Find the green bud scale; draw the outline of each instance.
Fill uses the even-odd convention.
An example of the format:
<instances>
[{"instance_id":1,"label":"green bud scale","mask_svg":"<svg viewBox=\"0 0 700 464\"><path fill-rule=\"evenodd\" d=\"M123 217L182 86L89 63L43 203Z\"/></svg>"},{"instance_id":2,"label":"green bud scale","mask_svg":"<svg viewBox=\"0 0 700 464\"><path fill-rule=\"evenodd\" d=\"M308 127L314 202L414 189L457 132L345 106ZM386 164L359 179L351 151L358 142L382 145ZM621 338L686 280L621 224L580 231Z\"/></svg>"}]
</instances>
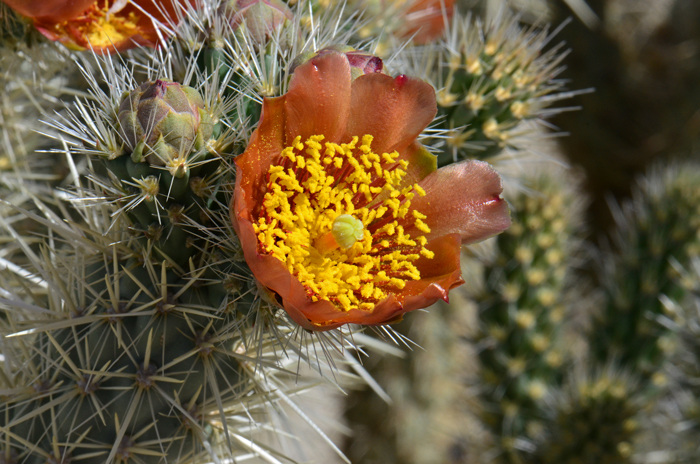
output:
<instances>
[{"instance_id":1,"label":"green bud scale","mask_svg":"<svg viewBox=\"0 0 700 464\"><path fill-rule=\"evenodd\" d=\"M118 115L120 131L133 160L136 164L145 161L152 165L163 166L175 177L180 178L187 174L187 162L191 163L192 153L196 155L203 150L212 133L213 128L211 116L206 110L201 96L195 89L172 82L157 80L153 82L147 82L125 95L118 109Z\"/></svg>"}]
</instances>

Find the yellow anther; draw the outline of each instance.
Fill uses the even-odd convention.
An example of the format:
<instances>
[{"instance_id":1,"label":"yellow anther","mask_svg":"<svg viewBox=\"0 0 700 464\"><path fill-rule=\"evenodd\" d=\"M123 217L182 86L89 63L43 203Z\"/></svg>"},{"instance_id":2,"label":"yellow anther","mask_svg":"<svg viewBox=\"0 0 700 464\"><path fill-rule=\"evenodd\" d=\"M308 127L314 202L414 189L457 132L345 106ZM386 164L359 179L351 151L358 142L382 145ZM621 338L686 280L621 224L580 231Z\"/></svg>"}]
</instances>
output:
<instances>
[{"instance_id":1,"label":"yellow anther","mask_svg":"<svg viewBox=\"0 0 700 464\"><path fill-rule=\"evenodd\" d=\"M432 231L431 230L428 225L419 219L417 219L414 224L419 230L425 233L429 233Z\"/></svg>"},{"instance_id":2,"label":"yellow anther","mask_svg":"<svg viewBox=\"0 0 700 464\"><path fill-rule=\"evenodd\" d=\"M339 145L329 142L322 144L323 136L313 136L303 144L298 136L292 145L282 150L282 159L289 159L294 167L286 170L279 165L270 167L270 176L260 217L253 225L261 246L267 252L284 262L289 270L308 290L312 300L326 299L334 303L339 310L345 311L355 308L370 310L390 293L402 290L408 280L420 280L420 272L413 263L422 256L431 258L433 253L423 247L427 242L424 236L411 237L403 231L411 222L420 230L430 229L421 221L427 217L409 207L414 194L425 195L423 189L416 185L402 186L408 164L397 152L376 154L371 151L372 136L364 135L358 148L359 137L353 137L349 143ZM385 236L377 244L368 228L385 216L387 211L391 211L390 221L374 231L374 235ZM380 196L384 198L379 205L358 207L354 201L369 205ZM371 186L378 179L385 179L382 186ZM382 270L387 265L391 275Z\"/></svg>"}]
</instances>

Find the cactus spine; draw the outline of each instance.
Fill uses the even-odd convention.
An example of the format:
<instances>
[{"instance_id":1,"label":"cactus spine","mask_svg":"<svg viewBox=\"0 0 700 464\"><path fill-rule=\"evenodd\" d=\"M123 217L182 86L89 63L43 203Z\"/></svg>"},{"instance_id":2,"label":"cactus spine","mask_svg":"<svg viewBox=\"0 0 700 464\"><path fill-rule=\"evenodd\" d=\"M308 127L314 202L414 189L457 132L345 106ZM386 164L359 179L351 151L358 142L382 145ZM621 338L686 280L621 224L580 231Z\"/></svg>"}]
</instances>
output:
<instances>
[{"instance_id":1,"label":"cactus spine","mask_svg":"<svg viewBox=\"0 0 700 464\"><path fill-rule=\"evenodd\" d=\"M83 60L82 66L91 94L78 100L72 109L52 118L47 131L59 142L51 155L68 160L73 176L68 191L32 188L28 169L17 176L17 192L31 192L27 201L1 205L0 239L11 246L13 266L0 266L0 328L3 358L0 379L0 463L197 463L257 458L275 464L286 452L283 435L275 432L272 445L266 431L279 429L280 404L296 413L330 444L329 440L288 395L310 389L309 382L292 374L305 362L324 375L335 369L335 353L352 347L345 328L316 337L299 330L278 308L263 300L244 260L228 214L234 176L231 160L243 150L256 120L251 115L263 96L246 87L253 77L244 73L255 59L282 59L262 46L254 58L233 35L248 44L252 39L246 30L234 32L218 8L208 2L185 12L176 35L161 49L140 51L122 60L108 56ZM207 30L206 46L216 44L241 59L234 69L223 60L200 59L200 46L192 39ZM47 238L39 241L13 220L22 215ZM286 59L302 47L296 41L280 54ZM298 20L287 26L297 31L302 27ZM273 78L281 82L288 78L277 71ZM320 32L306 30L304 38Z\"/></svg>"}]
</instances>

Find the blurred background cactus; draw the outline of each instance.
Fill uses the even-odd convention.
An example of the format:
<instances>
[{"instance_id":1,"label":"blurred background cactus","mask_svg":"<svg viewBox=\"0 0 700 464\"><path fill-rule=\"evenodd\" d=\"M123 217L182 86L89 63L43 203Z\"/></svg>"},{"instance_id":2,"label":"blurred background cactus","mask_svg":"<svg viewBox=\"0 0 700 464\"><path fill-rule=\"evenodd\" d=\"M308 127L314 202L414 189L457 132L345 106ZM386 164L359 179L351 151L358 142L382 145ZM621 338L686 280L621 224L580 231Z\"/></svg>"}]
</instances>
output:
<instances>
[{"instance_id":1,"label":"blurred background cactus","mask_svg":"<svg viewBox=\"0 0 700 464\"><path fill-rule=\"evenodd\" d=\"M544 403L549 402L561 383L568 364L569 351L563 343L563 320L566 316L567 286L577 259L576 252L581 203L575 196L575 190L566 185L566 176L541 175L528 183L537 193L521 193L511 198L514 226L495 240L493 255L486 260L483 277L483 287L474 296L479 309L480 330L474 339L478 346L481 365L481 389L484 402L483 420L499 435L500 445L508 462L522 462L523 458L511 455L532 451L545 433L546 419L543 415Z\"/></svg>"},{"instance_id":2,"label":"blurred background cactus","mask_svg":"<svg viewBox=\"0 0 700 464\"><path fill-rule=\"evenodd\" d=\"M699 435L700 167L696 164L700 96L696 85L700 64L697 2L686 0L416 0L280 1L274 0L87 2L84 11L56 13L46 0L33 18L13 0L0 5L0 264L0 463L325 462L421 464L494 463L692 463L700 460ZM263 98L283 95L296 67L332 49L347 54L354 77L367 73L408 74L435 86L439 115L420 138L444 165L473 158L489 161L504 175L513 224L508 232L463 251L462 264L466 285L426 311L408 315L403 322L361 333L356 326L314 335L299 328L256 286L231 225L228 208L235 181L233 159L244 151L259 120ZM98 41L95 53L84 49L76 30ZM130 36L142 46L128 51Z\"/></svg>"},{"instance_id":3,"label":"blurred background cactus","mask_svg":"<svg viewBox=\"0 0 700 464\"><path fill-rule=\"evenodd\" d=\"M691 78L698 55L686 39L696 33L679 23L678 12L693 13L688 1L653 2L653 12L633 2L458 2L442 39L407 47L388 64L399 63L436 85L441 117L429 139L443 150L440 161L447 163L461 157L489 159L507 178L513 224L508 232L465 254L467 287L461 310L437 308L396 328L418 344L403 360L382 359L369 365L395 402L390 408L364 401L365 393L351 397L349 418L357 436L347 443L357 462L540 462L694 462L698 455L693 443L696 420L689 368L695 361L692 345L697 333L688 327L690 263L697 254L697 236L693 164L675 165L670 159L695 157L688 138L666 140L679 143L646 159L640 150L623 159L613 137L628 137L605 122L605 117L622 111L604 96L613 89L603 77L617 69L649 69L639 50L658 44L687 51L683 61L664 57L679 82ZM690 89L682 102L671 104L669 94L653 96L667 110L683 104L680 124L689 127L700 102ZM639 108L651 105L641 88L655 78L652 71L635 84L621 83L622 95ZM652 123L641 114L631 110L614 124ZM573 176L552 167L567 158L580 167ZM534 85L526 91L515 82L528 72ZM591 136L589 130L607 131L612 137ZM571 134L552 144L546 138L564 133ZM506 5L519 13L511 18L504 9ZM464 111L476 101L480 111ZM517 117L521 109L533 110L525 117ZM441 346L441 354L434 354L431 346ZM641 135L628 141L643 144ZM626 33L615 27L625 21ZM569 16L570 23L557 27ZM583 78L584 72L598 80Z\"/></svg>"}]
</instances>

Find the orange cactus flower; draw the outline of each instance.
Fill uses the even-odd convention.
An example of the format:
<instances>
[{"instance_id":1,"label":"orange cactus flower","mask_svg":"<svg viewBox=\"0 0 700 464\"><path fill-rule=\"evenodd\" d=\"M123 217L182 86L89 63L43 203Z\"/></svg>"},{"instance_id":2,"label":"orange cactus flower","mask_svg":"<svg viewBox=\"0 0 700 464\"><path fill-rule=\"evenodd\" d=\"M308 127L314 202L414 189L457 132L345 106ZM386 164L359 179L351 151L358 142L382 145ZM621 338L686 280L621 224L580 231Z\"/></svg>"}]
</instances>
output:
<instances>
[{"instance_id":1,"label":"orange cactus flower","mask_svg":"<svg viewBox=\"0 0 700 464\"><path fill-rule=\"evenodd\" d=\"M153 21L170 24L176 21L178 4L186 4L187 0L41 0L37 1L17 0L3 0L16 12L33 20L36 28L50 40L59 41L69 48L77 50L93 49L97 51L104 50L112 52L132 48L138 44L152 46L157 42L158 38Z\"/></svg>"},{"instance_id":2,"label":"orange cactus flower","mask_svg":"<svg viewBox=\"0 0 700 464\"><path fill-rule=\"evenodd\" d=\"M375 325L401 320L402 314L448 298L448 291L463 283L460 267L460 246L500 233L511 224L507 206L501 198L501 179L488 164L471 160L436 170L436 158L415 140L436 114L435 91L428 83L401 75L395 78L379 72L353 78L347 55L333 50L314 57L295 69L286 95L264 100L261 118L245 152L235 160L237 171L231 218L247 262L255 277L299 325L311 331L329 330L348 323Z\"/></svg>"}]
</instances>

